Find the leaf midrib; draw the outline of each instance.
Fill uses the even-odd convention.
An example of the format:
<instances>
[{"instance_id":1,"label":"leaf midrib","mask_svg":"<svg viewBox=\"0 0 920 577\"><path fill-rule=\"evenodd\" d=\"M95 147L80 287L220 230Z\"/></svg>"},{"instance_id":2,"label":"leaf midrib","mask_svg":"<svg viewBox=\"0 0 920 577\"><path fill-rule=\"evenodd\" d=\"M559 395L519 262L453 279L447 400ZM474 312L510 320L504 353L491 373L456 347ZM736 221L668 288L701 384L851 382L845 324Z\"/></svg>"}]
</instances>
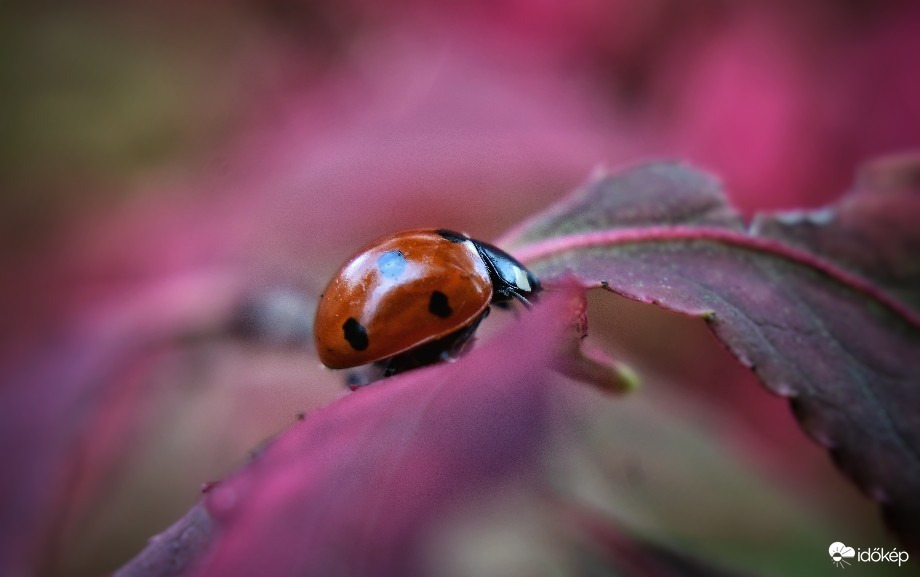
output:
<instances>
[{"instance_id":1,"label":"leaf midrib","mask_svg":"<svg viewBox=\"0 0 920 577\"><path fill-rule=\"evenodd\" d=\"M556 237L525 245L514 251L515 257L528 265L566 252L622 245L655 242L701 241L727 245L766 254L808 267L845 286L865 295L901 317L916 330L920 330L920 312L915 311L870 280L815 254L766 237L759 237L734 230L710 227L688 226L653 226L638 228L593 231Z\"/></svg>"}]
</instances>

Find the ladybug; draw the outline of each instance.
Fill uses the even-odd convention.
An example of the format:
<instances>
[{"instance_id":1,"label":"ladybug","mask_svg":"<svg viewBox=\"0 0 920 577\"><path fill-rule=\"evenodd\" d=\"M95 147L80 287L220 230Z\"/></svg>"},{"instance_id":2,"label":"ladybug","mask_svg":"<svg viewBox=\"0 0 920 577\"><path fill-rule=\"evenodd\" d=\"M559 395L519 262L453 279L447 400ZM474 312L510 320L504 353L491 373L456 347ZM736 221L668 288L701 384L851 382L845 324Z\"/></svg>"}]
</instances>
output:
<instances>
[{"instance_id":1,"label":"ladybug","mask_svg":"<svg viewBox=\"0 0 920 577\"><path fill-rule=\"evenodd\" d=\"M377 240L358 251L333 277L320 298L314 324L315 338L319 359L328 367L338 370L376 362L382 368L385 377L414 368L457 357L471 339L481 320L489 314L491 304L504 308L516 299L529 309L542 287L538 279L511 255L492 245L449 230L418 229L395 233Z\"/></svg>"}]
</instances>

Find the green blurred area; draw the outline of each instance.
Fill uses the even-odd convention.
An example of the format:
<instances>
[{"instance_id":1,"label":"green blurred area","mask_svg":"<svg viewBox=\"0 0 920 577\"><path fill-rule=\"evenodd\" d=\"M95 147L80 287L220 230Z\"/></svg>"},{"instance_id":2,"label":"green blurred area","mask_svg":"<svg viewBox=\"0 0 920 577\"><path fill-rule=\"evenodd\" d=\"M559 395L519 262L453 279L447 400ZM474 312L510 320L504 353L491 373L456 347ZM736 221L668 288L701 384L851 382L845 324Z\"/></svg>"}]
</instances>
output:
<instances>
[{"instance_id":1,"label":"green blurred area","mask_svg":"<svg viewBox=\"0 0 920 577\"><path fill-rule=\"evenodd\" d=\"M165 170L180 172L205 158L238 115L241 89L249 60L240 57L246 45L246 30L227 10L216 14L206 28L195 25L204 15L191 13L186 21L163 17L154 10L108 6L57 6L41 5L12 9L0 22L0 188L0 212L5 240L20 243L40 237L71 212L137 192L141 179Z\"/></svg>"}]
</instances>

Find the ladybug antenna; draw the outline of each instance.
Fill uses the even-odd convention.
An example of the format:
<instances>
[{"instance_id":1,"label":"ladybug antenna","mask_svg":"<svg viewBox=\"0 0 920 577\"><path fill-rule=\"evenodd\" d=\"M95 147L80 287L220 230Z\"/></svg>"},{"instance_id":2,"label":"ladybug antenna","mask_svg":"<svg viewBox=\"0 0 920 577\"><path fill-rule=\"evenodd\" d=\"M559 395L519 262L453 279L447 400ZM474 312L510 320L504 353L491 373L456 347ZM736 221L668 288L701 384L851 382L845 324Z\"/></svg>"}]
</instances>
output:
<instances>
[{"instance_id":1,"label":"ladybug antenna","mask_svg":"<svg viewBox=\"0 0 920 577\"><path fill-rule=\"evenodd\" d=\"M513 291L509 294L523 304L528 310L532 310L534 305L525 297L517 291Z\"/></svg>"}]
</instances>

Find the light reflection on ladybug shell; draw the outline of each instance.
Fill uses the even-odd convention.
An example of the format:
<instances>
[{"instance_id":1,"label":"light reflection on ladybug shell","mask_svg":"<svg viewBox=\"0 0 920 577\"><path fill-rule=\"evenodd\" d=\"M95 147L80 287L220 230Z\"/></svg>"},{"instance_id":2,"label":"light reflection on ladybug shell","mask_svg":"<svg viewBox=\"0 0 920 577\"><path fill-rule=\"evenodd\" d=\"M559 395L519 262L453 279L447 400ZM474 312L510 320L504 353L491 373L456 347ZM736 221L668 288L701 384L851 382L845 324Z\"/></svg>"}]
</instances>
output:
<instances>
[{"instance_id":1,"label":"light reflection on ladybug shell","mask_svg":"<svg viewBox=\"0 0 920 577\"><path fill-rule=\"evenodd\" d=\"M493 289L488 269L471 241L453 242L432 229L396 233L378 240L358 252L332 279L320 299L314 324L317 348L321 362L331 368L348 368L387 358L447 335L472 323L490 305Z\"/></svg>"}]
</instances>

